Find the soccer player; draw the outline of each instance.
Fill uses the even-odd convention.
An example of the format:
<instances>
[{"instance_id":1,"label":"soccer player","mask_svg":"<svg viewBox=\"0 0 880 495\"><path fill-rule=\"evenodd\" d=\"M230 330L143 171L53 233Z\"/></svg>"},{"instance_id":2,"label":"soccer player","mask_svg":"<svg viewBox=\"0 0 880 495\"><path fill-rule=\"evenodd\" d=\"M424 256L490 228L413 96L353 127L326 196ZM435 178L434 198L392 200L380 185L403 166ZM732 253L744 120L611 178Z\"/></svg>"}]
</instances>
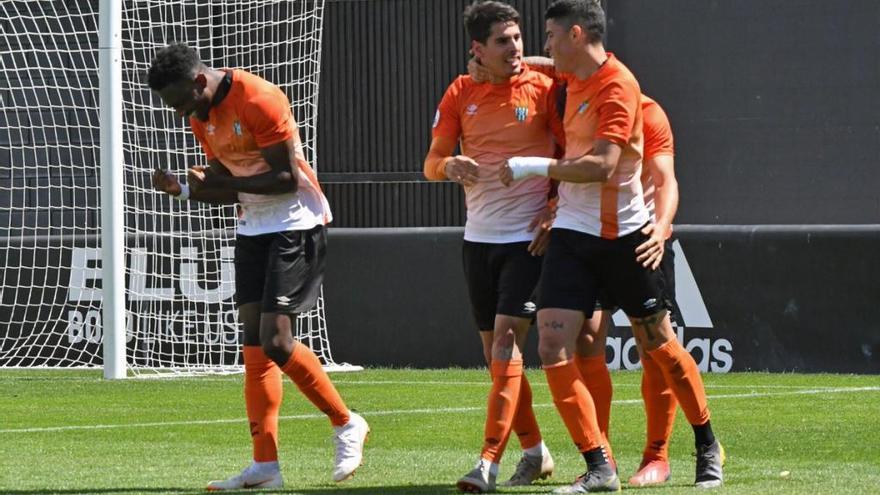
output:
<instances>
[{"instance_id":1,"label":"soccer player","mask_svg":"<svg viewBox=\"0 0 880 495\"><path fill-rule=\"evenodd\" d=\"M331 212L313 171L305 159L297 126L291 113L289 99L276 85L242 70L217 70L204 65L195 50L183 44L173 44L157 52L148 73L148 85L180 116L189 118L190 127L205 152L208 166L193 166L188 172L186 185L164 169L153 172L153 188L180 199L223 204L240 203L240 216L235 248L236 304L244 330L245 400L253 448L253 462L239 474L223 481L210 481L208 490L234 490L250 488L277 488L283 485L277 453L279 412L282 399L281 372L290 377L304 395L332 421L336 451L333 479L338 482L350 478L361 464L364 443L370 428L363 418L348 409L313 352L293 338L296 315L315 306L323 278L326 238L325 225L331 221Z\"/></svg>"},{"instance_id":2,"label":"soccer player","mask_svg":"<svg viewBox=\"0 0 880 495\"><path fill-rule=\"evenodd\" d=\"M651 217L651 223L642 230L647 235L657 233L666 239L662 255L656 249L649 254L640 254L654 243L649 240L636 249L637 261L647 263L656 270L658 257L665 300L672 309L672 322L681 321L675 297L674 253L672 249L672 221L677 210L679 197L677 182L674 171L674 142L668 118L657 102L642 93L641 102L643 113L644 159L641 179L646 205ZM640 358L643 368L642 385L641 390L647 418L647 438L642 461L636 474L629 479L629 484L635 486L662 484L669 480L668 444L674 424L677 402L661 371L652 358L640 349ZM606 341L612 313L618 308L605 293L600 295L593 316L585 320L584 326L577 340L574 360L594 401L600 430L607 441L610 437L609 427L612 396L612 384L605 360ZM558 78L551 58L532 56L524 58L531 67L553 78ZM484 68L472 60L468 64L469 74L477 81L488 77ZM661 214L655 214L655 196L658 210Z\"/></svg>"},{"instance_id":3,"label":"soccer player","mask_svg":"<svg viewBox=\"0 0 880 495\"><path fill-rule=\"evenodd\" d=\"M508 5L493 1L474 3L465 10L464 19L474 53L491 74L489 82L476 83L468 76L459 76L447 89L435 116L432 142L424 164L425 176L432 180L452 180L464 186L467 210L463 249L463 265L473 312L481 338L485 359L490 368L493 384L489 394L484 442L477 466L458 481L458 489L471 492L494 492L498 468L511 428L517 433L524 452L515 473L504 485L523 485L551 475L554 467L552 458L543 441L532 409L531 390L523 371L522 347L535 310L530 298L540 275L541 260L533 231L546 212L551 185L546 177L532 177L507 188L498 181L499 172L510 157L523 154L552 157L557 143L561 144L562 128L554 107L555 93L552 80L531 70L522 63L522 42L517 11ZM452 155L460 140L461 155Z\"/></svg>"},{"instance_id":4,"label":"soccer player","mask_svg":"<svg viewBox=\"0 0 880 495\"><path fill-rule=\"evenodd\" d=\"M600 287L606 290L630 318L637 343L657 363L694 428L697 447L697 485L707 487L721 485L721 449L712 432L704 389L696 363L675 338L664 302L659 273L637 260L636 249L647 243L640 254L662 251L663 238L641 232L649 220L640 181L643 142L639 84L630 71L604 48L605 14L596 0L557 0L546 10L546 49L553 59L557 70L568 75L565 124L566 158L559 160L537 157L513 157L499 177L505 185L528 176L547 176L560 181L558 211L551 233L538 290L539 352L555 404L570 434L587 463L587 472L558 493L577 493L620 490L620 482L608 456L606 442L598 424L595 405L574 361L576 341L587 315L591 317Z\"/></svg>"},{"instance_id":5,"label":"soccer player","mask_svg":"<svg viewBox=\"0 0 880 495\"><path fill-rule=\"evenodd\" d=\"M649 249L657 244L650 239L636 249L637 260L652 269L660 268L663 292L666 303L672 310L673 321L680 321L675 299L674 253L672 249L672 223L678 206L679 194L674 169L674 143L670 123L664 111L656 101L643 94L640 101L643 114L644 158L641 180L646 205L652 222L642 230L643 234L665 240L663 249ZM639 470L628 480L631 486L641 486L665 483L670 477L668 457L668 444L674 424L677 402L671 388L666 383L662 370L648 352L638 347L643 370L641 390L647 419L647 440ZM604 293L593 317L587 320L578 339L575 357L595 404L600 428L606 438L610 438L608 430L612 395L611 382L605 363L605 346L612 313L618 306Z\"/></svg>"}]
</instances>

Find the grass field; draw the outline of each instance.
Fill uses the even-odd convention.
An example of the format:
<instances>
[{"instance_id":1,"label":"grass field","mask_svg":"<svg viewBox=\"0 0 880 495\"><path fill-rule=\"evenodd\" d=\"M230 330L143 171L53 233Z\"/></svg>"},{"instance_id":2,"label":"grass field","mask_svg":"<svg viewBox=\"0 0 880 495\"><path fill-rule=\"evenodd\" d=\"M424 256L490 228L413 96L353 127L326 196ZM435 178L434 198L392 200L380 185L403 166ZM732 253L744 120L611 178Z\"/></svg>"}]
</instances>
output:
<instances>
[{"instance_id":1,"label":"grass field","mask_svg":"<svg viewBox=\"0 0 880 495\"><path fill-rule=\"evenodd\" d=\"M102 381L99 371L5 371L0 374L0 494L83 493L201 493L206 480L230 476L250 462L249 439L242 398L242 376L155 380ZM330 424L312 408L291 383L287 383L281 421L281 461L287 487L281 493L417 494L454 493L454 481L471 467L479 451L488 378L486 370L375 370L333 376L345 400L369 420L373 429L364 464L353 480L337 486L330 479L333 450ZM880 493L880 376L769 374L704 375L716 432L728 451L724 487L717 493L744 494ZM638 373L614 372L615 400L612 410L612 440L623 480L633 472L640 458L644 432ZM546 440L558 463L555 477L532 487L503 491L515 493L547 493L557 485L570 482L585 468L554 409L541 371L528 371L534 389L536 410ZM693 493L692 433L680 412L671 446L672 482L662 488L624 489L645 494ZM499 478L508 477L520 453L513 439Z\"/></svg>"}]
</instances>

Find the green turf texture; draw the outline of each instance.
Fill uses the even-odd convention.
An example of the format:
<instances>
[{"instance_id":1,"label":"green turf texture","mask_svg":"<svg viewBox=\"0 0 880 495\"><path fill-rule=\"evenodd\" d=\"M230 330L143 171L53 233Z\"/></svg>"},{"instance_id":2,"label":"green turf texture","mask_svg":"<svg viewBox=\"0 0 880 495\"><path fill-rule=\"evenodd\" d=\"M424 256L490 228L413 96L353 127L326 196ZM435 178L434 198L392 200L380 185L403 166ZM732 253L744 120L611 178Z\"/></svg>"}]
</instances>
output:
<instances>
[{"instance_id":1,"label":"green turf texture","mask_svg":"<svg viewBox=\"0 0 880 495\"><path fill-rule=\"evenodd\" d=\"M11 371L0 372L0 493L14 495L51 493L122 494L201 493L207 480L229 477L248 465L251 451L242 395L242 376L106 381L95 371ZM361 412L373 427L364 463L353 479L338 485L330 481L333 451L330 423L286 380L280 430L280 456L286 487L272 493L427 494L455 493L454 482L474 465L481 446L485 399L489 384L487 370L373 370L332 376L348 406ZM880 493L880 376L735 373L704 375L714 430L726 449L725 486L714 492L730 494ZM635 471L643 448L644 417L639 394L640 374L633 372L612 373L615 390L611 429L613 446L623 482ZM560 484L571 482L585 468L552 404L543 374L538 370L529 370L536 410L545 440L557 460L555 477L530 487L501 490L505 493L547 493ZM623 490L641 494L703 493L692 487L694 466L692 431L679 411L671 447L672 482L663 487ZM498 481L508 478L519 455L516 439L512 439Z\"/></svg>"}]
</instances>

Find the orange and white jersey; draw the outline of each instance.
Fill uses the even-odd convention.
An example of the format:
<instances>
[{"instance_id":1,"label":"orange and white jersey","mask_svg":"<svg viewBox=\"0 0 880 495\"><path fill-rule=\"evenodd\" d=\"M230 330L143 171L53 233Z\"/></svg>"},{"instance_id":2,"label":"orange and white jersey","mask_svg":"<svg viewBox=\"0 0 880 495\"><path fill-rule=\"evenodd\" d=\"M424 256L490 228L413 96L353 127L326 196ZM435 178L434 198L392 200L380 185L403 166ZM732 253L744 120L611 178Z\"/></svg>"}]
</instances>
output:
<instances>
[{"instance_id":1,"label":"orange and white jersey","mask_svg":"<svg viewBox=\"0 0 880 495\"><path fill-rule=\"evenodd\" d=\"M649 221L649 215L644 203L641 180L643 148L642 117L639 85L634 75L609 52L607 61L585 81L568 76L567 95L564 124L566 144L565 158L578 158L591 152L597 139L607 140L622 147L622 153L614 174L604 183L582 183L560 182L559 187L559 199L557 215L553 227L570 229L608 239L615 239L633 232Z\"/></svg>"},{"instance_id":2,"label":"orange and white jersey","mask_svg":"<svg viewBox=\"0 0 880 495\"><path fill-rule=\"evenodd\" d=\"M530 222L547 204L550 182L547 177L533 177L518 181L506 187L499 181L499 172L508 159L515 156L553 156L557 142L562 145L563 136L561 122L555 109L556 92L553 80L524 66L522 72L503 84L475 83L470 76L460 76L449 86L437 110L432 133L434 138L441 136L460 141L461 153L479 163L478 183L465 189L467 216L464 239L472 242L501 243L528 241L533 239L535 234L527 230Z\"/></svg>"},{"instance_id":3,"label":"orange and white jersey","mask_svg":"<svg viewBox=\"0 0 880 495\"><path fill-rule=\"evenodd\" d=\"M298 179L297 192L275 195L237 194L242 209L237 232L242 235L256 235L281 231L304 230L329 223L332 219L329 204L321 189L314 171L305 159L297 125L291 113L289 100L280 88L257 76L241 70L233 70L230 90L221 102L210 109L208 121L203 123L194 117L189 118L191 129L201 144L208 159L217 159L236 177L248 177L268 172L271 168L262 156L259 149L294 138L296 164L291 166Z\"/></svg>"},{"instance_id":4,"label":"orange and white jersey","mask_svg":"<svg viewBox=\"0 0 880 495\"><path fill-rule=\"evenodd\" d=\"M654 196L655 192L655 187L649 164L652 158L663 155L674 156L674 142L670 123L666 114L657 102L646 95L642 95L643 126L644 142L644 165L641 178L644 194L644 200L652 222L656 221Z\"/></svg>"}]
</instances>

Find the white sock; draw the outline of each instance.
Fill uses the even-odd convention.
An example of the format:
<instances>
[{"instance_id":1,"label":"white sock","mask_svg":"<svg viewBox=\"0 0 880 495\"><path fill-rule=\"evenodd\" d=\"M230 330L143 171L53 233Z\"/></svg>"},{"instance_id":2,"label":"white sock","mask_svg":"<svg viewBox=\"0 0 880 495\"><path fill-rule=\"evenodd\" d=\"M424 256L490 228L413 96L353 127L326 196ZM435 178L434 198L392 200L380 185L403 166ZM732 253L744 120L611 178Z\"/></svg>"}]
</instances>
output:
<instances>
[{"instance_id":1,"label":"white sock","mask_svg":"<svg viewBox=\"0 0 880 495\"><path fill-rule=\"evenodd\" d=\"M260 462L254 461L253 463L254 467L260 472L275 472L280 471L280 466L278 460L274 461L264 462Z\"/></svg>"},{"instance_id":2,"label":"white sock","mask_svg":"<svg viewBox=\"0 0 880 495\"><path fill-rule=\"evenodd\" d=\"M492 475L497 477L499 470L499 464L492 461L488 459L482 458L477 462L477 468L483 463L488 464L489 468L489 473Z\"/></svg>"},{"instance_id":3,"label":"white sock","mask_svg":"<svg viewBox=\"0 0 880 495\"><path fill-rule=\"evenodd\" d=\"M544 442L542 441L538 444L528 449L524 449L523 452L525 454L533 457L538 456L543 456L544 454L549 452Z\"/></svg>"}]
</instances>

